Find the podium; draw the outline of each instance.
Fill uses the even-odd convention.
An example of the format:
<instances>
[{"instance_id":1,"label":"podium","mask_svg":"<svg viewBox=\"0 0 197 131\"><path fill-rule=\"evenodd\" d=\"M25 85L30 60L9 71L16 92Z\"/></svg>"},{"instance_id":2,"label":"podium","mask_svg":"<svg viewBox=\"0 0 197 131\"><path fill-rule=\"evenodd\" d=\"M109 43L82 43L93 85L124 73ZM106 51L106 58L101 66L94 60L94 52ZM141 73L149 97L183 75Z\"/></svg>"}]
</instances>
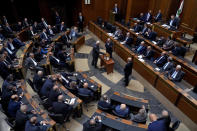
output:
<instances>
[{"instance_id":1,"label":"podium","mask_svg":"<svg viewBox=\"0 0 197 131\"><path fill-rule=\"evenodd\" d=\"M99 56L101 60L100 66L101 64L101 67L104 66L106 70L107 74L112 73L113 73L114 62L112 58L109 58L109 60L106 60L105 56L106 58L106 55L101 55Z\"/></svg>"},{"instance_id":2,"label":"podium","mask_svg":"<svg viewBox=\"0 0 197 131\"><path fill-rule=\"evenodd\" d=\"M109 16L109 22L112 24L114 24L115 20L115 15L111 9Z\"/></svg>"}]
</instances>

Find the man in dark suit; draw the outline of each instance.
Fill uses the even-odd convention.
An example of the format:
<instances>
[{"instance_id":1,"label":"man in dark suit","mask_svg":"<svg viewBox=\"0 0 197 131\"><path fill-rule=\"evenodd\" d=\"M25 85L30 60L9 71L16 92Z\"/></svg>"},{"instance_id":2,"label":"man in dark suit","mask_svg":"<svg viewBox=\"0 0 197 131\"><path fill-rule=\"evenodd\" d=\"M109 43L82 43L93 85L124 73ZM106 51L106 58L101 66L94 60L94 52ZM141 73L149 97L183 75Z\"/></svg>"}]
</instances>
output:
<instances>
[{"instance_id":1,"label":"man in dark suit","mask_svg":"<svg viewBox=\"0 0 197 131\"><path fill-rule=\"evenodd\" d=\"M151 46L148 46L146 51L143 56L144 59L152 60L154 56L154 51L153 51Z\"/></svg>"},{"instance_id":2,"label":"man in dark suit","mask_svg":"<svg viewBox=\"0 0 197 131\"><path fill-rule=\"evenodd\" d=\"M48 25L45 19L43 18L41 18L41 28L43 29L47 29L48 27Z\"/></svg>"},{"instance_id":3,"label":"man in dark suit","mask_svg":"<svg viewBox=\"0 0 197 131\"><path fill-rule=\"evenodd\" d=\"M138 32L141 31L141 25L137 24L139 23L134 23L134 24L133 28L134 32Z\"/></svg>"},{"instance_id":4,"label":"man in dark suit","mask_svg":"<svg viewBox=\"0 0 197 131\"><path fill-rule=\"evenodd\" d=\"M144 20L145 22L145 15L142 13L140 13L140 15L138 19L143 22Z\"/></svg>"},{"instance_id":5,"label":"man in dark suit","mask_svg":"<svg viewBox=\"0 0 197 131\"><path fill-rule=\"evenodd\" d=\"M51 25L48 25L47 33L49 37L51 37L55 36L55 32L53 28L52 29Z\"/></svg>"},{"instance_id":6,"label":"man in dark suit","mask_svg":"<svg viewBox=\"0 0 197 131\"><path fill-rule=\"evenodd\" d=\"M15 28L17 29L14 29L18 32L20 32L23 28L22 23L19 21L16 26Z\"/></svg>"},{"instance_id":7,"label":"man in dark suit","mask_svg":"<svg viewBox=\"0 0 197 131\"><path fill-rule=\"evenodd\" d=\"M46 29L43 29L42 33L40 34L40 38L46 40L44 41L48 41L49 43L50 39L50 38L47 34Z\"/></svg>"},{"instance_id":8,"label":"man in dark suit","mask_svg":"<svg viewBox=\"0 0 197 131\"><path fill-rule=\"evenodd\" d=\"M78 21L78 32L83 32L83 27L84 21L84 17L83 17L81 12L79 12Z\"/></svg>"},{"instance_id":9,"label":"man in dark suit","mask_svg":"<svg viewBox=\"0 0 197 131\"><path fill-rule=\"evenodd\" d=\"M70 32L64 32L64 34L61 38L62 42L66 45L67 45L68 48L70 48L71 43L70 42L72 38L70 37L68 33Z\"/></svg>"},{"instance_id":10,"label":"man in dark suit","mask_svg":"<svg viewBox=\"0 0 197 131\"><path fill-rule=\"evenodd\" d=\"M129 108L125 105L127 104L120 104L122 105L118 105L116 106L114 112L115 110L116 114L120 115L118 116L127 117L128 116L130 111L129 112Z\"/></svg>"},{"instance_id":11,"label":"man in dark suit","mask_svg":"<svg viewBox=\"0 0 197 131\"><path fill-rule=\"evenodd\" d=\"M21 41L19 36L17 35L13 40L13 42L12 42L14 46L18 49L23 46L26 46L24 45L26 44Z\"/></svg>"},{"instance_id":12,"label":"man in dark suit","mask_svg":"<svg viewBox=\"0 0 197 131\"><path fill-rule=\"evenodd\" d=\"M175 47L169 52L171 53L175 56L179 57L180 55L181 57L181 46L180 48L181 45L177 43L173 46Z\"/></svg>"},{"instance_id":13,"label":"man in dark suit","mask_svg":"<svg viewBox=\"0 0 197 131\"><path fill-rule=\"evenodd\" d=\"M152 31L152 29L148 28L148 30L145 34L144 37L148 39L148 40L155 41L157 35L156 32Z\"/></svg>"},{"instance_id":14,"label":"man in dark suit","mask_svg":"<svg viewBox=\"0 0 197 131\"><path fill-rule=\"evenodd\" d=\"M148 13L146 13L145 18L145 22L151 22L152 18L152 11L150 9Z\"/></svg>"},{"instance_id":15,"label":"man in dark suit","mask_svg":"<svg viewBox=\"0 0 197 131\"><path fill-rule=\"evenodd\" d=\"M66 63L69 58L68 54L67 54L65 49L60 49L57 54L57 58L59 59L62 64Z\"/></svg>"},{"instance_id":16,"label":"man in dark suit","mask_svg":"<svg viewBox=\"0 0 197 131\"><path fill-rule=\"evenodd\" d=\"M93 97L93 92L92 91L88 89L88 83L84 83L83 85L84 86L78 89L78 93L84 95L88 96Z\"/></svg>"},{"instance_id":17,"label":"man in dark suit","mask_svg":"<svg viewBox=\"0 0 197 131\"><path fill-rule=\"evenodd\" d=\"M170 131L170 127L171 119L169 114L168 111L164 110L162 112L162 116L156 120L162 120L166 123L165 124L167 131Z\"/></svg>"},{"instance_id":18,"label":"man in dark suit","mask_svg":"<svg viewBox=\"0 0 197 131\"><path fill-rule=\"evenodd\" d=\"M115 16L115 20L118 21L119 19L119 9L117 4L116 2L112 11Z\"/></svg>"},{"instance_id":19,"label":"man in dark suit","mask_svg":"<svg viewBox=\"0 0 197 131\"><path fill-rule=\"evenodd\" d=\"M35 21L32 27L35 34L36 33L37 33L41 30L39 25L38 25L36 21Z\"/></svg>"},{"instance_id":20,"label":"man in dark suit","mask_svg":"<svg viewBox=\"0 0 197 131\"><path fill-rule=\"evenodd\" d=\"M62 94L61 93L58 86L56 85L54 85L52 89L50 91L48 101L49 106L52 106L53 102L57 101L58 100L58 96Z\"/></svg>"},{"instance_id":21,"label":"man in dark suit","mask_svg":"<svg viewBox=\"0 0 197 131\"><path fill-rule=\"evenodd\" d=\"M6 23L5 30L7 38L8 37L13 35L13 31L8 23Z\"/></svg>"},{"instance_id":22,"label":"man in dark suit","mask_svg":"<svg viewBox=\"0 0 197 131\"><path fill-rule=\"evenodd\" d=\"M26 28L30 26L30 23L27 18L24 18L23 25L24 28Z\"/></svg>"},{"instance_id":23,"label":"man in dark suit","mask_svg":"<svg viewBox=\"0 0 197 131\"><path fill-rule=\"evenodd\" d=\"M164 63L166 64L162 67L162 71L166 72L167 74L168 72L169 71L174 68L174 65L172 61L172 57L168 57L167 61L168 59L167 63Z\"/></svg>"},{"instance_id":24,"label":"man in dark suit","mask_svg":"<svg viewBox=\"0 0 197 131\"><path fill-rule=\"evenodd\" d=\"M42 87L40 92L42 96L49 97L50 90L53 88L54 84L54 83L56 80L56 78L52 77L53 78L49 77L51 78L47 78Z\"/></svg>"},{"instance_id":25,"label":"man in dark suit","mask_svg":"<svg viewBox=\"0 0 197 131\"><path fill-rule=\"evenodd\" d=\"M168 74L168 79L175 82L181 82L181 80L182 80L184 76L184 72L181 71L181 66L179 65L178 64L174 70L174 68L169 71Z\"/></svg>"},{"instance_id":26,"label":"man in dark suit","mask_svg":"<svg viewBox=\"0 0 197 131\"><path fill-rule=\"evenodd\" d=\"M144 26L140 33L141 35L145 36L145 35L148 30L147 24L144 24Z\"/></svg>"},{"instance_id":27,"label":"man in dark suit","mask_svg":"<svg viewBox=\"0 0 197 131\"><path fill-rule=\"evenodd\" d=\"M52 107L52 111L56 114L62 114L63 116L68 118L67 121L69 118L69 117L71 114L73 109L72 105L66 104L63 100L63 95L59 95L58 97L58 101L54 102L53 101Z\"/></svg>"},{"instance_id":28,"label":"man in dark suit","mask_svg":"<svg viewBox=\"0 0 197 131\"><path fill-rule=\"evenodd\" d=\"M111 59L112 57L113 47L113 43L112 43L110 38L108 38L105 44L106 51L110 56Z\"/></svg>"},{"instance_id":29,"label":"man in dark suit","mask_svg":"<svg viewBox=\"0 0 197 131\"><path fill-rule=\"evenodd\" d=\"M175 42L171 39L173 38L169 37L168 38L163 45L162 49L168 51L173 49L174 48L174 44Z\"/></svg>"},{"instance_id":30,"label":"man in dark suit","mask_svg":"<svg viewBox=\"0 0 197 131\"><path fill-rule=\"evenodd\" d=\"M136 51L137 54L144 54L146 52L146 48L145 43L143 40L140 45L136 47L135 51Z\"/></svg>"},{"instance_id":31,"label":"man in dark suit","mask_svg":"<svg viewBox=\"0 0 197 131\"><path fill-rule=\"evenodd\" d=\"M27 122L29 119L29 115L31 115L31 114L36 112L32 110L33 111L28 111L28 109L27 105L21 105L20 108L21 109L17 111L16 116L16 120L15 118L16 122L15 127L14 126L15 131L24 131L25 127L26 120Z\"/></svg>"},{"instance_id":32,"label":"man in dark suit","mask_svg":"<svg viewBox=\"0 0 197 131\"><path fill-rule=\"evenodd\" d=\"M21 102L20 104L19 97L18 95L13 95L12 94L11 99L9 102L8 109L8 113L9 117L14 118L16 117L16 114L17 110L21 109L20 108ZM20 97L22 97L23 94L22 93Z\"/></svg>"},{"instance_id":33,"label":"man in dark suit","mask_svg":"<svg viewBox=\"0 0 197 131\"><path fill-rule=\"evenodd\" d=\"M148 126L148 131L167 131L166 122L165 120L157 120L157 116L155 114L151 114L150 113L149 118L151 122Z\"/></svg>"},{"instance_id":34,"label":"man in dark suit","mask_svg":"<svg viewBox=\"0 0 197 131\"><path fill-rule=\"evenodd\" d=\"M33 83L34 87L38 90L38 93L40 93L40 91L44 83L43 71L38 71L37 74L34 75L33 79Z\"/></svg>"},{"instance_id":35,"label":"man in dark suit","mask_svg":"<svg viewBox=\"0 0 197 131\"><path fill-rule=\"evenodd\" d=\"M109 99L108 99L107 95L105 95L101 98L103 99L98 102L98 106L109 110L112 109L112 106Z\"/></svg>"},{"instance_id":36,"label":"man in dark suit","mask_svg":"<svg viewBox=\"0 0 197 131\"><path fill-rule=\"evenodd\" d=\"M68 65L66 63L65 58L64 61L62 61L56 57L54 56L52 52L49 52L49 56L50 64L55 67L58 68L67 67ZM60 55L62 54L58 54L58 56Z\"/></svg>"},{"instance_id":37,"label":"man in dark suit","mask_svg":"<svg viewBox=\"0 0 197 131\"><path fill-rule=\"evenodd\" d=\"M168 21L168 25L172 28L178 29L177 28L178 26L178 22L174 15L171 15L171 18L169 22Z\"/></svg>"},{"instance_id":38,"label":"man in dark suit","mask_svg":"<svg viewBox=\"0 0 197 131\"><path fill-rule=\"evenodd\" d=\"M31 119L27 121L25 125L25 131L46 131L47 129L46 123L47 124L49 123L46 121L37 121L37 117L35 116L34 116L30 118Z\"/></svg>"},{"instance_id":39,"label":"man in dark suit","mask_svg":"<svg viewBox=\"0 0 197 131\"><path fill-rule=\"evenodd\" d=\"M160 9L155 17L154 16L155 22L160 22L162 19L162 14Z\"/></svg>"},{"instance_id":40,"label":"man in dark suit","mask_svg":"<svg viewBox=\"0 0 197 131\"><path fill-rule=\"evenodd\" d=\"M131 120L138 123L146 123L147 119L147 115L146 110L144 104L140 110L139 110L137 114L133 115L132 113L131 116Z\"/></svg>"},{"instance_id":41,"label":"man in dark suit","mask_svg":"<svg viewBox=\"0 0 197 131\"><path fill-rule=\"evenodd\" d=\"M29 39L33 39L31 38L37 35L36 30L35 31L31 25L28 32Z\"/></svg>"},{"instance_id":42,"label":"man in dark suit","mask_svg":"<svg viewBox=\"0 0 197 131\"><path fill-rule=\"evenodd\" d=\"M124 79L125 83L125 86L128 86L129 82L129 77L132 73L132 68L133 66L132 59L130 56L127 60L127 64L126 64L124 69L125 81Z\"/></svg>"},{"instance_id":43,"label":"man in dark suit","mask_svg":"<svg viewBox=\"0 0 197 131\"><path fill-rule=\"evenodd\" d=\"M93 65L96 69L97 67L97 63L99 55L100 50L99 52L100 48L99 46L100 42L98 41L97 41L93 48L93 54L92 52L93 59L91 65L92 63L92 67Z\"/></svg>"},{"instance_id":44,"label":"man in dark suit","mask_svg":"<svg viewBox=\"0 0 197 131\"><path fill-rule=\"evenodd\" d=\"M64 23L65 22L61 22L60 26L59 27L59 32L62 32L66 31L66 27Z\"/></svg>"},{"instance_id":45,"label":"man in dark suit","mask_svg":"<svg viewBox=\"0 0 197 131\"><path fill-rule=\"evenodd\" d=\"M127 32L126 36L123 42L125 44L131 46L133 43L133 39L130 35L130 32Z\"/></svg>"},{"instance_id":46,"label":"man in dark suit","mask_svg":"<svg viewBox=\"0 0 197 131\"><path fill-rule=\"evenodd\" d=\"M94 116L94 117L83 124L83 131L102 131L102 121L100 116Z\"/></svg>"},{"instance_id":47,"label":"man in dark suit","mask_svg":"<svg viewBox=\"0 0 197 131\"><path fill-rule=\"evenodd\" d=\"M163 67L164 65L167 61L167 57L166 52L162 52L161 56L156 59L153 63L157 65L159 67Z\"/></svg>"},{"instance_id":48,"label":"man in dark suit","mask_svg":"<svg viewBox=\"0 0 197 131\"><path fill-rule=\"evenodd\" d=\"M5 60L5 56L3 55L4 54L0 55L0 71L1 69L0 73L1 77L5 80L7 77L11 72L11 66L8 64L7 63Z\"/></svg>"}]
</instances>

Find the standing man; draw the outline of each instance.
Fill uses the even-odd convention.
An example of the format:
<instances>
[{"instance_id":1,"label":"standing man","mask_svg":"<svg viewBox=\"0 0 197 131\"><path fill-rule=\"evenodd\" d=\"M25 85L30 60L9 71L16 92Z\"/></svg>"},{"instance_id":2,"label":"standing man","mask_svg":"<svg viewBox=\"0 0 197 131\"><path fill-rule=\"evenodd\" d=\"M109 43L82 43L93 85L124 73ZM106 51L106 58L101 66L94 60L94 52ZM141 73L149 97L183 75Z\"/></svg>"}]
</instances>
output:
<instances>
[{"instance_id":1,"label":"standing man","mask_svg":"<svg viewBox=\"0 0 197 131\"><path fill-rule=\"evenodd\" d=\"M106 51L110 56L111 59L112 57L113 47L113 43L112 43L110 38L108 38L106 44L105 43Z\"/></svg>"},{"instance_id":2,"label":"standing man","mask_svg":"<svg viewBox=\"0 0 197 131\"><path fill-rule=\"evenodd\" d=\"M93 54L92 67L93 65L96 69L97 67L97 61L98 61L100 46L99 48L100 41L97 41L93 48L93 51L92 56Z\"/></svg>"},{"instance_id":3,"label":"standing man","mask_svg":"<svg viewBox=\"0 0 197 131\"><path fill-rule=\"evenodd\" d=\"M117 4L117 2L114 6L113 10L112 10L115 15L115 21L118 21L119 17L119 9Z\"/></svg>"},{"instance_id":4,"label":"standing man","mask_svg":"<svg viewBox=\"0 0 197 131\"><path fill-rule=\"evenodd\" d=\"M79 12L78 21L78 32L83 32L84 18L85 17L83 17L81 12Z\"/></svg>"},{"instance_id":5,"label":"standing man","mask_svg":"<svg viewBox=\"0 0 197 131\"><path fill-rule=\"evenodd\" d=\"M124 70L125 78L124 83L125 81L125 86L128 86L129 82L129 77L132 73L132 69L133 65L132 59L133 58L129 57L128 56L127 63L125 66Z\"/></svg>"}]
</instances>

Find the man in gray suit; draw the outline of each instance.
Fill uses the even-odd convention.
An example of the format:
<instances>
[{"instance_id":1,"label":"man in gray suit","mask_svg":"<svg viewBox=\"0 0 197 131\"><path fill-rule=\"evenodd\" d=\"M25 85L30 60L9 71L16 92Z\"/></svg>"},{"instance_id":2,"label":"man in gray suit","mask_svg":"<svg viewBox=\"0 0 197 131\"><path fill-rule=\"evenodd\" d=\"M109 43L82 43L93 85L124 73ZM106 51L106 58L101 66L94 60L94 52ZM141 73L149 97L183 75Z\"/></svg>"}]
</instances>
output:
<instances>
[{"instance_id":1,"label":"man in gray suit","mask_svg":"<svg viewBox=\"0 0 197 131\"><path fill-rule=\"evenodd\" d=\"M182 71L181 70L181 66L179 65L177 65L176 68L171 69L168 73L168 79L174 82L181 82L181 81L183 78L185 73Z\"/></svg>"},{"instance_id":2,"label":"man in gray suit","mask_svg":"<svg viewBox=\"0 0 197 131\"><path fill-rule=\"evenodd\" d=\"M30 69L33 70L39 71L37 70L43 70L43 69L41 66L40 68L37 61L36 63L36 60L34 58L34 54L32 53L30 53L28 59L27 57L25 66Z\"/></svg>"},{"instance_id":3,"label":"man in gray suit","mask_svg":"<svg viewBox=\"0 0 197 131\"><path fill-rule=\"evenodd\" d=\"M136 115L131 114L131 120L138 123L146 123L147 117L147 115L146 110L144 104L142 107Z\"/></svg>"},{"instance_id":4,"label":"man in gray suit","mask_svg":"<svg viewBox=\"0 0 197 131\"><path fill-rule=\"evenodd\" d=\"M168 59L166 60L168 60L166 64L165 63L161 70L162 71L166 72L164 73L168 73L168 70L169 72L172 68L173 70L174 65L172 61L172 57L168 57Z\"/></svg>"}]
</instances>

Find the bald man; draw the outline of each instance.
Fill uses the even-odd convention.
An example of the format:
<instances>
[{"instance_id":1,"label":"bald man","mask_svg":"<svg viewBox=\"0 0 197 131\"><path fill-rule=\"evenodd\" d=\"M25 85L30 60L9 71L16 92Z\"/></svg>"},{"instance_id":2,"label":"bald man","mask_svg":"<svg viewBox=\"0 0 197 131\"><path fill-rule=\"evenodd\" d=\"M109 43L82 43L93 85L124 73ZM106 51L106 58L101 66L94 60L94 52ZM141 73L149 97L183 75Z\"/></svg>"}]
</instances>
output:
<instances>
[{"instance_id":1,"label":"bald man","mask_svg":"<svg viewBox=\"0 0 197 131\"><path fill-rule=\"evenodd\" d=\"M17 109L18 111L20 108L21 102L20 104L19 97L18 95L13 95L12 94L11 99L8 106L8 113L9 117L15 118L16 116Z\"/></svg>"},{"instance_id":2,"label":"bald man","mask_svg":"<svg viewBox=\"0 0 197 131\"><path fill-rule=\"evenodd\" d=\"M83 124L83 131L102 131L102 121L100 116L96 116L94 117Z\"/></svg>"},{"instance_id":3,"label":"bald man","mask_svg":"<svg viewBox=\"0 0 197 131\"><path fill-rule=\"evenodd\" d=\"M52 106L52 103L58 100L58 97L61 93L58 86L56 85L54 85L52 89L50 91L48 100L49 106Z\"/></svg>"},{"instance_id":4,"label":"bald man","mask_svg":"<svg viewBox=\"0 0 197 131\"><path fill-rule=\"evenodd\" d=\"M182 71L181 70L181 65L177 65L175 69L174 68L169 71L168 74L168 79L175 82L181 82L181 81L183 78L185 73Z\"/></svg>"},{"instance_id":5,"label":"bald man","mask_svg":"<svg viewBox=\"0 0 197 131\"><path fill-rule=\"evenodd\" d=\"M130 56L127 60L127 64L125 66L124 70L125 78L124 83L125 81L125 86L128 86L129 82L129 77L132 73L132 69L133 65L132 59Z\"/></svg>"},{"instance_id":6,"label":"bald man","mask_svg":"<svg viewBox=\"0 0 197 131\"><path fill-rule=\"evenodd\" d=\"M88 83L85 83L84 82L83 87L78 89L78 93L83 95L93 97L93 92L92 91L88 89Z\"/></svg>"},{"instance_id":7,"label":"bald man","mask_svg":"<svg viewBox=\"0 0 197 131\"><path fill-rule=\"evenodd\" d=\"M47 129L46 123L47 124L49 123L45 121L38 122L37 119L37 118L38 117L34 116L30 118L31 119L27 121L25 125L25 131L46 131Z\"/></svg>"},{"instance_id":8,"label":"bald man","mask_svg":"<svg viewBox=\"0 0 197 131\"><path fill-rule=\"evenodd\" d=\"M44 83L44 79L45 80L43 76L43 71L38 71L37 74L34 75L33 80L34 87L37 89L38 93L39 93Z\"/></svg>"},{"instance_id":9,"label":"bald man","mask_svg":"<svg viewBox=\"0 0 197 131\"><path fill-rule=\"evenodd\" d=\"M128 117L129 113L130 112L128 106L127 108L126 104L120 104L122 105L118 105L116 106L114 112L115 110L116 114L118 114L120 116L124 117Z\"/></svg>"},{"instance_id":10,"label":"bald man","mask_svg":"<svg viewBox=\"0 0 197 131\"><path fill-rule=\"evenodd\" d=\"M93 57L92 62L92 67L93 65L96 69L97 67L97 63L99 55L100 50L99 43L100 45L100 41L97 41L93 48L92 57Z\"/></svg>"}]
</instances>

